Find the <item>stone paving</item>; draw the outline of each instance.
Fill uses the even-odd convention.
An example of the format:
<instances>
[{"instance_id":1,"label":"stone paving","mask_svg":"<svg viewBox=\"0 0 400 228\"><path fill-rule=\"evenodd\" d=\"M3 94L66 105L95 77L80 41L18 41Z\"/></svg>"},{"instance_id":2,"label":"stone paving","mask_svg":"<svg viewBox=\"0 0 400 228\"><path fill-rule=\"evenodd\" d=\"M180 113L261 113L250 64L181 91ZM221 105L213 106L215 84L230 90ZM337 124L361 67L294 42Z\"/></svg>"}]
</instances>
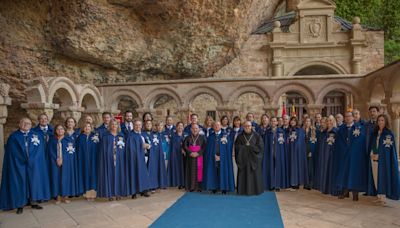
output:
<instances>
[{"instance_id":1,"label":"stone paving","mask_svg":"<svg viewBox=\"0 0 400 228\"><path fill-rule=\"evenodd\" d=\"M47 227L55 228L72 227L105 227L109 228L120 227L147 227L154 221L185 192L175 189L169 189L153 194L150 198L139 197L134 200L128 198L118 201L97 200L96 202L88 202L80 198L72 199L71 204L64 204L56 205L53 201L43 204L44 210L32 210L26 206L22 215L16 215L14 211L0 213L0 227L20 228ZM314 191L299 190L295 192L283 191L276 193L285 227L310 227L314 228L337 227L371 227L375 228L400 227L400 202L389 201L387 206L381 206L373 203L373 198L360 196L360 202L354 202L349 199L340 200L335 197L327 196Z\"/></svg>"}]
</instances>

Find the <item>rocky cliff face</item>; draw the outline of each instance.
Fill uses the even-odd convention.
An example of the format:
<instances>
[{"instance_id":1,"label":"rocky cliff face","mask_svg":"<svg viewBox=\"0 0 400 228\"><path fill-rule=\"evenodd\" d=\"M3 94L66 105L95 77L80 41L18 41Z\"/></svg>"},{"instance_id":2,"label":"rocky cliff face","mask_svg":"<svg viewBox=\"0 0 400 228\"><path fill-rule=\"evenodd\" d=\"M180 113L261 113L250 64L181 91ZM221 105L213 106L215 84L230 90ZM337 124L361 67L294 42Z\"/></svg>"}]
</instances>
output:
<instances>
[{"instance_id":1,"label":"rocky cliff face","mask_svg":"<svg viewBox=\"0 0 400 228\"><path fill-rule=\"evenodd\" d=\"M215 72L235 58L252 31L264 20L271 17L280 0L72 0L2 0L0 4L0 80L11 84L11 96L13 100L11 111L21 111L19 105L25 98L23 80L43 76L66 76L77 82L107 83L144 80L192 78L197 77L212 77Z\"/></svg>"}]
</instances>

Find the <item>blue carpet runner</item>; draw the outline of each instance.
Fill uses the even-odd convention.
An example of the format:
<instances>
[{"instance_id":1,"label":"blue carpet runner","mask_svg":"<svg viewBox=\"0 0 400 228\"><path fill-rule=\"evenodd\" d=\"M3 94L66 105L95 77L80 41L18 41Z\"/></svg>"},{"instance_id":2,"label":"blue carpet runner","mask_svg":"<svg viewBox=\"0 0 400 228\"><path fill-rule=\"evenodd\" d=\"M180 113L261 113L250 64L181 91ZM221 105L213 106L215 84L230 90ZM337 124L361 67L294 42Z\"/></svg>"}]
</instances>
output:
<instances>
[{"instance_id":1,"label":"blue carpet runner","mask_svg":"<svg viewBox=\"0 0 400 228\"><path fill-rule=\"evenodd\" d=\"M208 227L247 227L251 228L258 227L265 227L278 228L283 227L283 222L281 217L278 203L274 192L266 192L261 195L256 196L221 195L221 194L214 195L202 193L187 193L183 196L174 204L163 213L150 227L156 228L159 227L165 228L170 227L184 228L199 227L203 228Z\"/></svg>"}]
</instances>

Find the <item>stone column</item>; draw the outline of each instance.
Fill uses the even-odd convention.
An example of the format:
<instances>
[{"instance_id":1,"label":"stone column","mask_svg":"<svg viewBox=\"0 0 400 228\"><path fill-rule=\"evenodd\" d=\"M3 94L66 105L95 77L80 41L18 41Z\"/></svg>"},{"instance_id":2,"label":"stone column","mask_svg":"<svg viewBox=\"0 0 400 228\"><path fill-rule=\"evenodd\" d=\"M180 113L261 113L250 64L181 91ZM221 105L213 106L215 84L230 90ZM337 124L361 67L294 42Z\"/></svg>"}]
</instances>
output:
<instances>
[{"instance_id":1,"label":"stone column","mask_svg":"<svg viewBox=\"0 0 400 228\"><path fill-rule=\"evenodd\" d=\"M266 114L267 114L271 117L275 116L275 118L278 114L278 111L280 107L279 105L274 105L270 104L272 105L265 105L263 109L265 110Z\"/></svg>"},{"instance_id":2,"label":"stone column","mask_svg":"<svg viewBox=\"0 0 400 228\"><path fill-rule=\"evenodd\" d=\"M272 67L272 75L275 76L283 76L283 65L281 57L282 55L282 34L281 25L280 21L275 21L273 25L274 28L272 32L272 43L271 41L270 46L272 49L273 54Z\"/></svg>"},{"instance_id":3,"label":"stone column","mask_svg":"<svg viewBox=\"0 0 400 228\"><path fill-rule=\"evenodd\" d=\"M82 115L82 113L84 110L84 108L83 107L71 106L67 106L63 107L60 107L58 110L60 113L62 119L65 120L69 117L73 117L76 121L78 123Z\"/></svg>"},{"instance_id":4,"label":"stone column","mask_svg":"<svg viewBox=\"0 0 400 228\"><path fill-rule=\"evenodd\" d=\"M11 99L8 95L10 86L9 85L4 83L0 83L0 182L1 180L1 175L3 163L4 153L4 144L5 146L4 137L4 124L6 123L6 119L8 115L8 113L7 106L11 105Z\"/></svg>"},{"instance_id":5,"label":"stone column","mask_svg":"<svg viewBox=\"0 0 400 228\"><path fill-rule=\"evenodd\" d=\"M311 118L315 118L313 117L318 113L322 113L322 108L323 110L324 105L320 104L309 104L306 106L307 112L307 113ZM299 118L301 118L300 116Z\"/></svg>"},{"instance_id":6,"label":"stone column","mask_svg":"<svg viewBox=\"0 0 400 228\"><path fill-rule=\"evenodd\" d=\"M181 107L183 108L178 108L178 116L177 116L179 120L180 121L184 123L185 126L188 122L188 117L190 113L193 113L193 109L188 107ZM175 121L175 123L177 122L179 121Z\"/></svg>"},{"instance_id":7,"label":"stone column","mask_svg":"<svg viewBox=\"0 0 400 228\"><path fill-rule=\"evenodd\" d=\"M43 113L46 113L48 117L50 123L54 115L54 110L58 109L59 107L59 105L57 104L45 103L22 103L20 107L26 110L29 117L32 121L33 125L39 124L38 123L38 116Z\"/></svg>"},{"instance_id":8,"label":"stone column","mask_svg":"<svg viewBox=\"0 0 400 228\"><path fill-rule=\"evenodd\" d=\"M391 121L392 126L391 127L395 137L396 148L398 153L398 158L400 161L400 153L399 148L400 148L399 144L400 134L400 101L397 102L399 103L391 103L391 115L392 123Z\"/></svg>"},{"instance_id":9,"label":"stone column","mask_svg":"<svg viewBox=\"0 0 400 228\"><path fill-rule=\"evenodd\" d=\"M362 31L362 28L360 24L360 18L358 17L354 17L353 22L353 28L351 32L352 37L351 41L351 45L353 50L352 57L352 73L355 74L360 74L361 72L362 49L362 47L366 45L365 43L365 39L364 35Z\"/></svg>"},{"instance_id":10,"label":"stone column","mask_svg":"<svg viewBox=\"0 0 400 228\"><path fill-rule=\"evenodd\" d=\"M217 112L217 119L219 120L222 116L226 115L230 121L231 122L232 122L234 115L234 114L236 110L234 107L228 106L221 106L216 108Z\"/></svg>"}]
</instances>

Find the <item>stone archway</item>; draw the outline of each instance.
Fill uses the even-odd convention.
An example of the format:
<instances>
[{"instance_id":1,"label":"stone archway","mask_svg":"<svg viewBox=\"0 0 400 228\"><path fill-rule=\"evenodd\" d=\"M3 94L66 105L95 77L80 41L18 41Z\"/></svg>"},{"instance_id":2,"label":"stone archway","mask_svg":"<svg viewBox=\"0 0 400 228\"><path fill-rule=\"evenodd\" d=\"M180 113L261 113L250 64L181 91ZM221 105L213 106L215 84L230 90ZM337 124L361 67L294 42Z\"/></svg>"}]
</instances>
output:
<instances>
[{"instance_id":1,"label":"stone archway","mask_svg":"<svg viewBox=\"0 0 400 228\"><path fill-rule=\"evenodd\" d=\"M259 93L251 92L247 92L243 93L235 99L234 106L237 111L236 111L235 115L238 115L242 119L250 112L254 114L254 118L256 122L260 122L261 115L265 113L264 107L265 105L265 100L261 97Z\"/></svg>"},{"instance_id":2,"label":"stone archway","mask_svg":"<svg viewBox=\"0 0 400 228\"><path fill-rule=\"evenodd\" d=\"M213 96L207 93L200 93L192 100L191 100L189 104L189 108L191 112L188 113L188 118L190 113L196 113L199 117L199 122L202 126L205 120L205 119L208 115L212 116L214 120L219 119L219 117L217 111L218 103L217 99Z\"/></svg>"}]
</instances>

